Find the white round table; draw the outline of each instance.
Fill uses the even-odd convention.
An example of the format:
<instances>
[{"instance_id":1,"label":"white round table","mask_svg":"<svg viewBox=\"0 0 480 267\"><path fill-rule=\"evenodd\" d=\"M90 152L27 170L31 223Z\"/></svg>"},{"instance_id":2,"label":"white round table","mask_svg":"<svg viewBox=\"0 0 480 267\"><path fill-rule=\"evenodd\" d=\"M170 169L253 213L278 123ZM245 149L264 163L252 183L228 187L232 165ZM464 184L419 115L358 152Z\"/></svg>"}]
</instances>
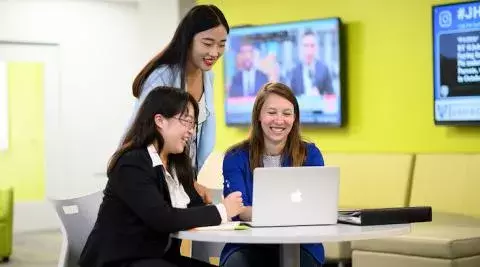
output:
<instances>
[{"instance_id":1,"label":"white round table","mask_svg":"<svg viewBox=\"0 0 480 267\"><path fill-rule=\"evenodd\" d=\"M265 244L281 244L280 262L282 267L296 267L300 266L300 244L330 242L350 241L382 238L405 234L410 231L410 225L406 224L371 226L358 226L343 224L335 224L337 225L315 226L279 227L271 227L253 228L246 230L219 230L197 231L196 230L182 231L172 235L172 237L195 241L211 242L234 243Z\"/></svg>"}]
</instances>

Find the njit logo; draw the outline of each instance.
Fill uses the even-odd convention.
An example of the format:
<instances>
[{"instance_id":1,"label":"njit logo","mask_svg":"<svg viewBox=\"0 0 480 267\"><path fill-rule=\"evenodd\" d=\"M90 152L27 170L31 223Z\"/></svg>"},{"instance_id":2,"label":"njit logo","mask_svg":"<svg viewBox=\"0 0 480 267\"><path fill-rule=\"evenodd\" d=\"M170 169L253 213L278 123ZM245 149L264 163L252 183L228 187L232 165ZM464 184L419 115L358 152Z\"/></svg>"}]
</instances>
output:
<instances>
[{"instance_id":1,"label":"njit logo","mask_svg":"<svg viewBox=\"0 0 480 267\"><path fill-rule=\"evenodd\" d=\"M445 28L450 27L452 24L452 14L450 11L446 10L439 12L439 23L440 27Z\"/></svg>"}]
</instances>

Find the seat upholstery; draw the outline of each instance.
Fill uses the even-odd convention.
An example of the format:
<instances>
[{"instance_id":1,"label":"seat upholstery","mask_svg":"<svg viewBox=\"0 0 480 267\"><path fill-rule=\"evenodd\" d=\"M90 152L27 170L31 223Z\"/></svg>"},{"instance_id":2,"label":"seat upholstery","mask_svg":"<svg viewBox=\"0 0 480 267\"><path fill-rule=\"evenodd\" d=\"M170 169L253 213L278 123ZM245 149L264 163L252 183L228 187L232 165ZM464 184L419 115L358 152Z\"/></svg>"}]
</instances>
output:
<instances>
[{"instance_id":1,"label":"seat upholstery","mask_svg":"<svg viewBox=\"0 0 480 267\"><path fill-rule=\"evenodd\" d=\"M54 207L61 222L61 228L64 240L62 246L59 259L58 267L78 267L78 261L85 243L96 221L99 208L103 198L103 191L98 191L93 193L79 197L68 199L49 199L51 203Z\"/></svg>"},{"instance_id":2,"label":"seat upholstery","mask_svg":"<svg viewBox=\"0 0 480 267\"><path fill-rule=\"evenodd\" d=\"M479 209L480 197L479 191L480 185L480 154L421 154L416 156L415 170L413 174L413 178L410 205L428 205L433 207L436 212L444 212L455 213L480 217L480 207Z\"/></svg>"},{"instance_id":3,"label":"seat upholstery","mask_svg":"<svg viewBox=\"0 0 480 267\"><path fill-rule=\"evenodd\" d=\"M325 165L332 166L340 166L340 181L339 204L340 208L369 208L392 207L404 207L407 205L408 193L413 165L413 154L407 154L353 153L324 153ZM352 251L350 242L325 242L326 259L333 262L344 261L350 261Z\"/></svg>"},{"instance_id":4,"label":"seat upholstery","mask_svg":"<svg viewBox=\"0 0 480 267\"><path fill-rule=\"evenodd\" d=\"M356 241L352 243L354 267L406 266L407 265L427 267L480 266L480 210L477 205L480 201L480 195L477 191L480 187L480 154L421 154L416 156L411 193L410 206L419 206L424 205L431 206L434 212L432 222L413 225L412 231L407 235L379 240Z\"/></svg>"},{"instance_id":5,"label":"seat upholstery","mask_svg":"<svg viewBox=\"0 0 480 267\"><path fill-rule=\"evenodd\" d=\"M407 194L409 189L414 158L412 154L403 154L345 153L324 153L325 164L331 166L339 166L341 175L340 182L340 190L339 207L375 208L388 207L406 207L409 194Z\"/></svg>"},{"instance_id":6,"label":"seat upholstery","mask_svg":"<svg viewBox=\"0 0 480 267\"><path fill-rule=\"evenodd\" d=\"M397 254L373 252L357 250L353 250L353 266L370 267L382 266L395 267L402 267L406 266L413 267L479 267L480 256L466 257L467 258L449 259L433 258L414 256Z\"/></svg>"},{"instance_id":7,"label":"seat upholstery","mask_svg":"<svg viewBox=\"0 0 480 267\"><path fill-rule=\"evenodd\" d=\"M2 187L0 190L0 261L7 261L12 253L13 219L13 213L14 191L12 187Z\"/></svg>"},{"instance_id":8,"label":"seat upholstery","mask_svg":"<svg viewBox=\"0 0 480 267\"><path fill-rule=\"evenodd\" d=\"M433 258L455 259L458 258L476 256L480 255L480 220L476 220L472 218L471 224L463 224L461 225L436 222L416 224L412 225L412 230L409 234L401 236L389 238L372 240L358 241L353 242L353 249L358 250L400 254ZM438 214L436 217L443 216Z\"/></svg>"}]
</instances>

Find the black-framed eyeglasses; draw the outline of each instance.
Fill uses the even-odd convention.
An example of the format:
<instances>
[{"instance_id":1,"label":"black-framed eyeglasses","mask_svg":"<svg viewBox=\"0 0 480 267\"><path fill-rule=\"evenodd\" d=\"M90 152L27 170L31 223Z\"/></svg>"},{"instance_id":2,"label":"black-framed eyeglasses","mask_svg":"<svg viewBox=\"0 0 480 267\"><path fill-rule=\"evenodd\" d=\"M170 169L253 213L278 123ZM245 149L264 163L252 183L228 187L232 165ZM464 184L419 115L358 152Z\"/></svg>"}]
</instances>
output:
<instances>
[{"instance_id":1,"label":"black-framed eyeglasses","mask_svg":"<svg viewBox=\"0 0 480 267\"><path fill-rule=\"evenodd\" d=\"M181 124L189 129L194 129L196 126L196 124L194 120L179 118L181 117L173 117L179 120Z\"/></svg>"},{"instance_id":2,"label":"black-framed eyeglasses","mask_svg":"<svg viewBox=\"0 0 480 267\"><path fill-rule=\"evenodd\" d=\"M173 117L179 120L181 124L190 129L194 129L196 126L200 126L201 125L208 119L211 114L207 107L206 110L206 114L205 119L196 123L195 122L194 120L186 119L178 117Z\"/></svg>"}]
</instances>

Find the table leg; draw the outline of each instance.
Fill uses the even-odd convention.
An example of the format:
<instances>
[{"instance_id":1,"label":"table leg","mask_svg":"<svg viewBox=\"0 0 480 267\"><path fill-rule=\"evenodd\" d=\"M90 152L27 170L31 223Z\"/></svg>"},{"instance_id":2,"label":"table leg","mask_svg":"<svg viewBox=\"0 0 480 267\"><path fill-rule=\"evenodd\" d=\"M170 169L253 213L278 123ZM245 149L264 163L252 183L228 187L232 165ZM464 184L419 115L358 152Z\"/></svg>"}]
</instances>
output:
<instances>
[{"instance_id":1,"label":"table leg","mask_svg":"<svg viewBox=\"0 0 480 267\"><path fill-rule=\"evenodd\" d=\"M298 244L284 244L280 246L280 267L300 267L300 245Z\"/></svg>"}]
</instances>

